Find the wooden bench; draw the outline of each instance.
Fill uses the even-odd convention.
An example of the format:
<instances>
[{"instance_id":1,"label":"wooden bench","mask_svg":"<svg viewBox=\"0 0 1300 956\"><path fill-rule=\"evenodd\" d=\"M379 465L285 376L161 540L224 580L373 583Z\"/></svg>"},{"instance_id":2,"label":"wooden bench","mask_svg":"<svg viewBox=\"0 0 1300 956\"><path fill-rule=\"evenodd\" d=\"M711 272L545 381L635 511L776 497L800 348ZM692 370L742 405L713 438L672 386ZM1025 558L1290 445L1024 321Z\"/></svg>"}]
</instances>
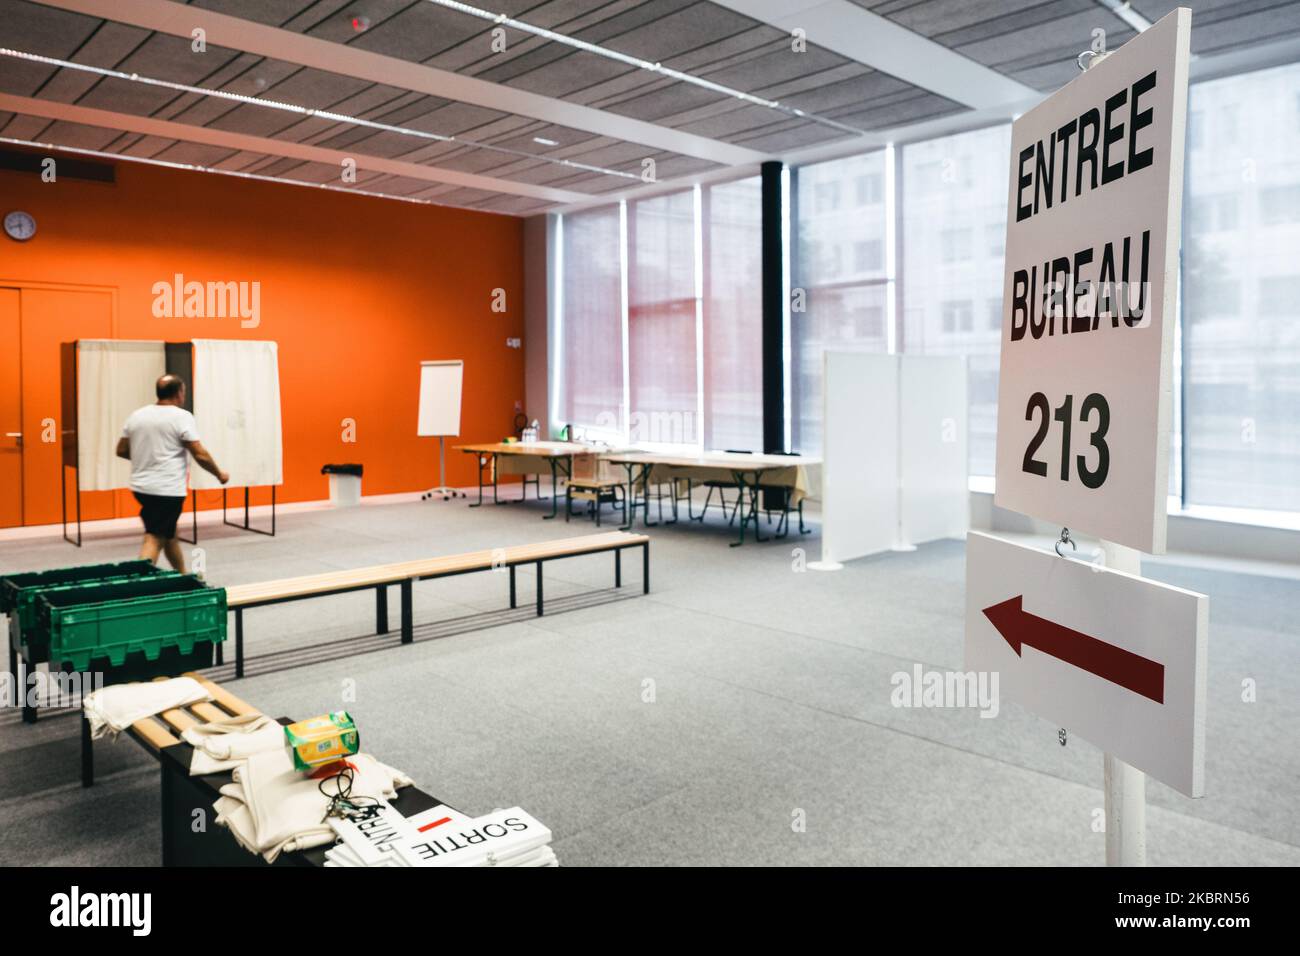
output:
<instances>
[{"instance_id":1,"label":"wooden bench","mask_svg":"<svg viewBox=\"0 0 1300 956\"><path fill-rule=\"evenodd\" d=\"M161 749L181 743L179 735L189 728L202 724L215 722L237 716L256 715L260 712L209 679L192 672L185 675L199 682L214 700L207 702L200 702L166 711L156 716L144 718L131 725L127 732L145 748L157 754Z\"/></svg>"},{"instance_id":2,"label":"wooden bench","mask_svg":"<svg viewBox=\"0 0 1300 956\"><path fill-rule=\"evenodd\" d=\"M196 673L185 674L201 683L214 700L190 705L137 721L126 732L159 761L161 772L161 809L162 865L264 866L263 858L242 848L225 828L216 825L213 805L220 794L220 787L233 781L230 771L192 777L189 772L194 748L178 736L190 727L259 711L216 683ZM404 787L389 804L405 816L412 816L443 802L414 787ZM326 847L281 854L275 866L324 866ZM83 717L83 785L93 784L93 754L89 741L89 722ZM197 830L194 826L195 819L203 819L207 825ZM283 726L293 721L283 716L277 719Z\"/></svg>"},{"instance_id":3,"label":"wooden bench","mask_svg":"<svg viewBox=\"0 0 1300 956\"><path fill-rule=\"evenodd\" d=\"M509 570L510 608L517 607L516 568L521 565L536 565L536 615L544 615L543 564L549 561L601 553L614 552L615 587L622 587L622 551L636 546L642 549L643 593L649 593L649 539L647 535L615 531L516 546L402 562L229 587L226 591L228 609L235 614L235 677L244 677L244 611L251 608L369 589L376 590L376 633L388 633L388 587L395 584L400 588L400 629L402 645L413 642L413 585L415 581L504 569Z\"/></svg>"},{"instance_id":4,"label":"wooden bench","mask_svg":"<svg viewBox=\"0 0 1300 956\"><path fill-rule=\"evenodd\" d=\"M232 716L255 715L258 711L211 680L195 672L184 674L204 686L212 700L171 709L135 722L125 732L156 756L162 749L181 744L179 734L196 725L224 720ZM94 774L93 745L90 722L82 711L81 717L82 753L82 786L93 786ZM169 679L161 676L155 682Z\"/></svg>"}]
</instances>

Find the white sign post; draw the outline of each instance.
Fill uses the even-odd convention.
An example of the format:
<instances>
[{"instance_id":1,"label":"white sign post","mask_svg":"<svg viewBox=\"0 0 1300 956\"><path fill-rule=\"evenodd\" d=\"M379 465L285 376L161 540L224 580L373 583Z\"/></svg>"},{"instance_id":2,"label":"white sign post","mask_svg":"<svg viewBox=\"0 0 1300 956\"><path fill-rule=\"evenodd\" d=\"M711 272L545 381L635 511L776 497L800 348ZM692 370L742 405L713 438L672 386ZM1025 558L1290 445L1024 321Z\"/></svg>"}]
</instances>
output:
<instances>
[{"instance_id":1,"label":"white sign post","mask_svg":"<svg viewBox=\"0 0 1300 956\"><path fill-rule=\"evenodd\" d=\"M1164 553L1174 325L1191 12L1181 7L1095 65L1013 124L997 437L996 504L1150 553Z\"/></svg>"},{"instance_id":2,"label":"white sign post","mask_svg":"<svg viewBox=\"0 0 1300 956\"><path fill-rule=\"evenodd\" d=\"M1180 7L1110 55L1095 56L1086 72L1013 123L999 397L995 505L1101 536L1105 558L1114 571L1140 575L1140 551L1165 551L1173 341L1181 210L1191 11ZM1068 671L1022 663L1012 695L1039 713L1054 714L1104 748L1108 864L1139 865L1145 863L1144 770L1200 796L1203 735L1204 598L1199 596L1193 632L1198 655L1180 676L1177 708L1107 679L1132 667L1148 676L1160 658L1141 655L1152 626L1143 610L1165 606L1150 581L1131 594L1104 573L1072 595L1023 594L1053 609L1084 617L1107 638L1044 617L1032 627L1054 634ZM1169 718L1177 709L1177 728L1191 735L1190 761L1174 775L1158 740L1145 741L1143 722L1156 712ZM1007 656L980 650L988 629L967 610L968 667ZM1040 558L1064 569L1034 583L1036 587L1099 572L1043 553ZM1094 619L1072 603L1091 594ZM1081 648L1100 655L1099 676ZM1201 696L1186 701L1187 674ZM968 591L982 584L968 563ZM981 536L971 535L967 548L979 553ZM1079 683L1080 669L1102 684ZM1166 750L1189 750L1166 739ZM993 565L1005 586L1006 569Z\"/></svg>"}]
</instances>

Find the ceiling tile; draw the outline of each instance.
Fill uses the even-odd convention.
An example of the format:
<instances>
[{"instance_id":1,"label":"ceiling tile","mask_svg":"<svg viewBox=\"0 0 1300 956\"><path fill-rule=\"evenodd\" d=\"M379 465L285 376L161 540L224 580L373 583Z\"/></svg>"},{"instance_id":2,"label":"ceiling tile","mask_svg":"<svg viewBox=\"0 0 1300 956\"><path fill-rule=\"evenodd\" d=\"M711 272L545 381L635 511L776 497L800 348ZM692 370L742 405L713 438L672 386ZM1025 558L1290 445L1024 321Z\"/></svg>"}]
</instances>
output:
<instances>
[{"instance_id":1,"label":"ceiling tile","mask_svg":"<svg viewBox=\"0 0 1300 956\"><path fill-rule=\"evenodd\" d=\"M66 59L89 38L101 21L94 18L20 0L0 0L0 23L5 23L2 46L40 55Z\"/></svg>"}]
</instances>

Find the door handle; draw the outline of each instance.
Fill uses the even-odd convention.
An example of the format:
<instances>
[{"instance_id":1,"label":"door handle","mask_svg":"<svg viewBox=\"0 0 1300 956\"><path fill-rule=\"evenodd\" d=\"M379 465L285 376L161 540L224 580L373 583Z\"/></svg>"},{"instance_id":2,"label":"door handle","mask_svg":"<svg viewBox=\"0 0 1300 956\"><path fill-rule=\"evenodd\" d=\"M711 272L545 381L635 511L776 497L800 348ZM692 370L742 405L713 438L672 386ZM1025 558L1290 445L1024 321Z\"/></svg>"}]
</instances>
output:
<instances>
[{"instance_id":1,"label":"door handle","mask_svg":"<svg viewBox=\"0 0 1300 956\"><path fill-rule=\"evenodd\" d=\"M21 432L6 432L4 437L12 437L16 439L16 446L21 447L23 443L22 441L23 433Z\"/></svg>"}]
</instances>

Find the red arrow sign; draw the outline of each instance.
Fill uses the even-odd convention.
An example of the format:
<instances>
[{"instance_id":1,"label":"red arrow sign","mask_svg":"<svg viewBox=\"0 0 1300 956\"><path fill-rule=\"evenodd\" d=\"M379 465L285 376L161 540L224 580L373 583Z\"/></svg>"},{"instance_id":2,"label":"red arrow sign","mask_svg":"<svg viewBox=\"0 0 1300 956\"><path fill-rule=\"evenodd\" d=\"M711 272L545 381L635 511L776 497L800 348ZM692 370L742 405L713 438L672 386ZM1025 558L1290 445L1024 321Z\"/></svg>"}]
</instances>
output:
<instances>
[{"instance_id":1,"label":"red arrow sign","mask_svg":"<svg viewBox=\"0 0 1300 956\"><path fill-rule=\"evenodd\" d=\"M983 613L1017 654L1022 656L1022 646L1026 645L1162 704L1164 691L1164 665L1051 621L1025 612L1022 606L1022 594L984 609Z\"/></svg>"}]
</instances>

